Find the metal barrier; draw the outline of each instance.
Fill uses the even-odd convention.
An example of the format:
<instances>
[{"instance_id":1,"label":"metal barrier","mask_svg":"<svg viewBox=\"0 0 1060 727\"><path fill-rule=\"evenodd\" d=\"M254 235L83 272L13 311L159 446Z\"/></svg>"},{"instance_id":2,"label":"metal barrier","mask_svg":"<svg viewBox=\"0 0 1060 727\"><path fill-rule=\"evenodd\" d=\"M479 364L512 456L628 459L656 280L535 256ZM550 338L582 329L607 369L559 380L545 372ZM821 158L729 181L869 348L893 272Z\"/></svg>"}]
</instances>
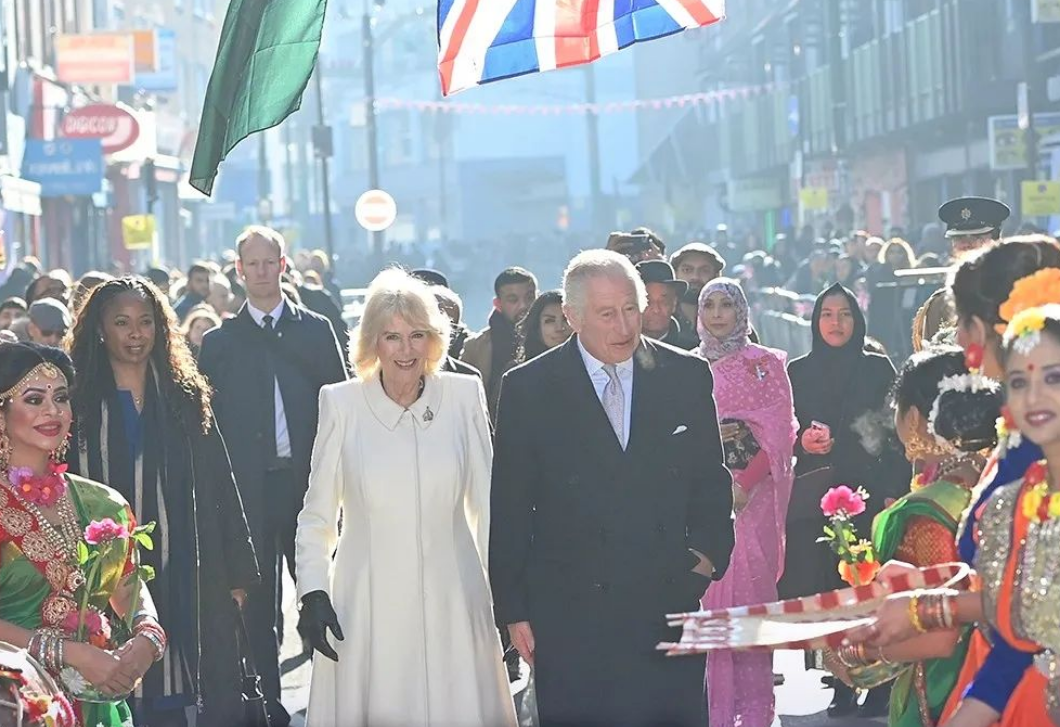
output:
<instances>
[{"instance_id":1,"label":"metal barrier","mask_svg":"<svg viewBox=\"0 0 1060 727\"><path fill-rule=\"evenodd\" d=\"M792 314L767 310L759 313L756 319L756 327L762 344L785 351L788 355L789 360L809 353L812 346L811 322Z\"/></svg>"}]
</instances>

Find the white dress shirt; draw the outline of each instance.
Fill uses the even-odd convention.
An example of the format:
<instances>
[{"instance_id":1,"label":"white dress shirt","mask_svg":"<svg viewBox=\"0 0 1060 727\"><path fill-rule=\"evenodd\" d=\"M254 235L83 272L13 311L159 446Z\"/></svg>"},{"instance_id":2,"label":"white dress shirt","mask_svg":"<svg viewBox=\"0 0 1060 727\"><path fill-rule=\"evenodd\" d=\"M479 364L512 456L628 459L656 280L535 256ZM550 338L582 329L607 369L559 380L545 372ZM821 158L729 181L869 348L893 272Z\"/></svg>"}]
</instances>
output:
<instances>
[{"instance_id":1,"label":"white dress shirt","mask_svg":"<svg viewBox=\"0 0 1060 727\"><path fill-rule=\"evenodd\" d=\"M623 439L620 443L624 450L627 446L630 432L634 366L632 357L623 362L616 364L617 373L624 395L623 428ZM604 368L605 364L594 357L590 354L579 339L577 343L597 396L603 407L603 397L604 391L610 379Z\"/></svg>"},{"instance_id":2,"label":"white dress shirt","mask_svg":"<svg viewBox=\"0 0 1060 727\"><path fill-rule=\"evenodd\" d=\"M276 456L280 458L291 458L291 447L283 400L278 380L274 378L274 398L276 445ZM284 303L282 297L280 303L270 312L261 311L247 301L247 308L252 318L260 327L264 327L264 315L271 315L274 329L283 313Z\"/></svg>"}]
</instances>

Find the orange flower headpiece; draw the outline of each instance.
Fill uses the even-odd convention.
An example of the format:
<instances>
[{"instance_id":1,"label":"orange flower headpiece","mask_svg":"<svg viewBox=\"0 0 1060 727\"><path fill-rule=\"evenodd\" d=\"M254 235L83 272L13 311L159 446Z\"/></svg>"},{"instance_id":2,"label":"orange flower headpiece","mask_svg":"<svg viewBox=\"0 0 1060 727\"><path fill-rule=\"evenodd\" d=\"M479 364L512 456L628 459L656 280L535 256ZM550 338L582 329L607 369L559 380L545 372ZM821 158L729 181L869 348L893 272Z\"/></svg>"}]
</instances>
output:
<instances>
[{"instance_id":1,"label":"orange flower headpiece","mask_svg":"<svg viewBox=\"0 0 1060 727\"><path fill-rule=\"evenodd\" d=\"M1019 314L1028 309L1053 303L1060 303L1060 268L1045 268L1016 281L1009 296L999 309L999 315L1002 321L994 327L999 334L1003 336L1008 325Z\"/></svg>"}]
</instances>

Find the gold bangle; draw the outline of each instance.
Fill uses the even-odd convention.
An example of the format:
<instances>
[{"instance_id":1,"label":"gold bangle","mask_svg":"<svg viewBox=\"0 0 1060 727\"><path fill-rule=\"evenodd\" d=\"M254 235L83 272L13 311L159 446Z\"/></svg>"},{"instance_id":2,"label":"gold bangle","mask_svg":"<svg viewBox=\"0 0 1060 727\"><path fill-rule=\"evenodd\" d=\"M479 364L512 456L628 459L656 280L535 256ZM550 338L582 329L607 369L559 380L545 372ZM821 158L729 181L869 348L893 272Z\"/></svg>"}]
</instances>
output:
<instances>
[{"instance_id":1,"label":"gold bangle","mask_svg":"<svg viewBox=\"0 0 1060 727\"><path fill-rule=\"evenodd\" d=\"M921 595L918 592L911 597L909 604L908 615L911 623L916 631L921 634L928 633L928 630L922 622L920 617L919 610Z\"/></svg>"},{"instance_id":2,"label":"gold bangle","mask_svg":"<svg viewBox=\"0 0 1060 727\"><path fill-rule=\"evenodd\" d=\"M894 664L894 662L886 658L884 654L884 647L877 647L877 660L885 665L889 666Z\"/></svg>"}]
</instances>

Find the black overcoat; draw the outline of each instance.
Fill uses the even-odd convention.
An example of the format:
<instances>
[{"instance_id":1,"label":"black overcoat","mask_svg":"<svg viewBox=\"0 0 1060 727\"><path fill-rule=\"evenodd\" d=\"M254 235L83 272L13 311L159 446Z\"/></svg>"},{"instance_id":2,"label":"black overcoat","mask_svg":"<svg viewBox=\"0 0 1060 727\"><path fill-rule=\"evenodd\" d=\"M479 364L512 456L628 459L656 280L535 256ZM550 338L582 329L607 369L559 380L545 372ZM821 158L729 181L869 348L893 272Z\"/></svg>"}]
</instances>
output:
<instances>
[{"instance_id":1,"label":"black overcoat","mask_svg":"<svg viewBox=\"0 0 1060 727\"><path fill-rule=\"evenodd\" d=\"M654 649L659 641L679 639L680 634L666 627L665 614L695 609L710 580L690 572L696 561L690 547L710 557L720 578L727 567L733 543L731 476L725 467L708 363L666 344L644 339L635 357L630 433L626 451L622 449L597 397L576 338L505 374L498 413L491 504L490 573L498 625L529 621L534 632L538 705L542 727L557 725L704 725L703 658L668 658Z\"/></svg>"},{"instance_id":2,"label":"black overcoat","mask_svg":"<svg viewBox=\"0 0 1060 727\"><path fill-rule=\"evenodd\" d=\"M285 513L284 539L293 538L296 519L308 484L312 448L317 426L319 389L323 386L345 380L347 374L333 328L328 320L287 300L272 337L257 325L245 304L235 318L224 321L222 326L207 333L203 342L199 365L215 390L213 405L223 432L252 533L258 539L265 530L267 516L279 512ZM268 421L272 415L273 378L279 381L291 445L294 491L287 493L264 493L263 488L266 470L275 454L275 445L267 440L273 435Z\"/></svg>"}]
</instances>

